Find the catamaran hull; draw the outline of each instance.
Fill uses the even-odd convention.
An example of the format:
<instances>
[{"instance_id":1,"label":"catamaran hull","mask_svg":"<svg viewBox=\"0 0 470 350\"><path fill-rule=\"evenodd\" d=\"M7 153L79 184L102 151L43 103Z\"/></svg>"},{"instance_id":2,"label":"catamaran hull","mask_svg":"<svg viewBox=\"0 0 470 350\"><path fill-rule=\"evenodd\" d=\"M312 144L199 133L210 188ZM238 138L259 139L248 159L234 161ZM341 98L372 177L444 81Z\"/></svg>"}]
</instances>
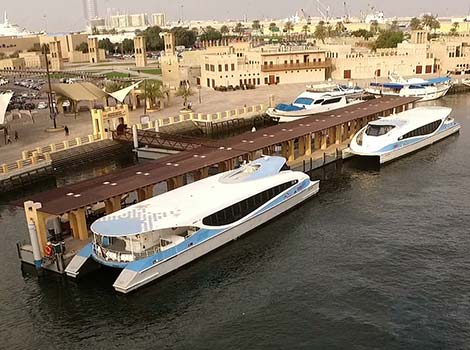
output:
<instances>
[{"instance_id":1,"label":"catamaran hull","mask_svg":"<svg viewBox=\"0 0 470 350\"><path fill-rule=\"evenodd\" d=\"M380 153L367 154L351 151L354 155L362 157L366 157L372 159L378 159L379 163L382 164L395 160L408 154L414 152L431 145L439 141L456 133L460 131L460 124L456 125L417 142L397 149L392 151Z\"/></svg>"},{"instance_id":2,"label":"catamaran hull","mask_svg":"<svg viewBox=\"0 0 470 350\"><path fill-rule=\"evenodd\" d=\"M244 234L265 223L294 207L298 205L315 194L319 191L319 182L312 182L308 187L294 196L236 226L231 228L188 249L173 257L156 264L142 271L133 271L129 269L124 269L119 276L113 285L116 291L124 293L128 293L165 275L201 257L231 241L240 237Z\"/></svg>"}]
</instances>

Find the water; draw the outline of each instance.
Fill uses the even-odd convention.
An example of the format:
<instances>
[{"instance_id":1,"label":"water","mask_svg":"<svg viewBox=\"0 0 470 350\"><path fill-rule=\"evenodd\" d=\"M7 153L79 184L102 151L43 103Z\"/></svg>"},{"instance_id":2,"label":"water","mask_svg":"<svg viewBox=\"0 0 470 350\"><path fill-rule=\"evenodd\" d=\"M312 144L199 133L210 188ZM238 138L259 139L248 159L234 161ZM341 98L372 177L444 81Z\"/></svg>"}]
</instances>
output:
<instances>
[{"instance_id":1,"label":"water","mask_svg":"<svg viewBox=\"0 0 470 350\"><path fill-rule=\"evenodd\" d=\"M27 236L22 210L4 206L0 210L2 241L0 248L0 348L15 349L212 349L470 349L470 138L469 95L447 97L438 103L454 107L454 115L463 125L461 134L391 164L379 171L354 169L347 163L339 173L322 182L322 192L304 205L171 275L131 295L118 295L111 289L112 277L95 274L79 283L53 275L39 278L28 271L22 276L14 244Z\"/></svg>"}]
</instances>

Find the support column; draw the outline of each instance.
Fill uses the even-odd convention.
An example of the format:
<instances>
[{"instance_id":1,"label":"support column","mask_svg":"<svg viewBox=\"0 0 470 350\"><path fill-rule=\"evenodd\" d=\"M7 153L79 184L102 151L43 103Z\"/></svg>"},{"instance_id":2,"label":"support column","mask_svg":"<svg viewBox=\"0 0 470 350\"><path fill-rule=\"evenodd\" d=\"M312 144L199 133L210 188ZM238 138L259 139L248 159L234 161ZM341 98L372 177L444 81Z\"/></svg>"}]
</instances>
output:
<instances>
[{"instance_id":1,"label":"support column","mask_svg":"<svg viewBox=\"0 0 470 350\"><path fill-rule=\"evenodd\" d=\"M335 128L335 144L339 145L342 141L342 125L337 125Z\"/></svg>"},{"instance_id":2,"label":"support column","mask_svg":"<svg viewBox=\"0 0 470 350\"><path fill-rule=\"evenodd\" d=\"M79 239L83 241L88 239L88 229L86 221L86 215L85 208L81 208L75 211L76 223L76 224L78 231L78 235Z\"/></svg>"},{"instance_id":3,"label":"support column","mask_svg":"<svg viewBox=\"0 0 470 350\"><path fill-rule=\"evenodd\" d=\"M350 129L350 133L349 138L352 138L356 132L356 123L358 123L354 120L352 121L351 122Z\"/></svg>"},{"instance_id":4,"label":"support column","mask_svg":"<svg viewBox=\"0 0 470 350\"><path fill-rule=\"evenodd\" d=\"M320 132L315 132L314 135L314 148L315 150L319 150L321 147L321 143L322 133Z\"/></svg>"},{"instance_id":5,"label":"support column","mask_svg":"<svg viewBox=\"0 0 470 350\"><path fill-rule=\"evenodd\" d=\"M312 139L311 134L307 134L309 135L304 136L304 142L305 152L305 156L310 156L312 152Z\"/></svg>"},{"instance_id":6,"label":"support column","mask_svg":"<svg viewBox=\"0 0 470 350\"><path fill-rule=\"evenodd\" d=\"M105 210L107 215L111 214L121 209L121 198L120 196L116 196L108 199L104 201L105 205Z\"/></svg>"},{"instance_id":7,"label":"support column","mask_svg":"<svg viewBox=\"0 0 470 350\"><path fill-rule=\"evenodd\" d=\"M321 135L321 150L326 150L328 146L327 140L327 136L326 132L322 132Z\"/></svg>"},{"instance_id":8,"label":"support column","mask_svg":"<svg viewBox=\"0 0 470 350\"><path fill-rule=\"evenodd\" d=\"M141 188L140 187L137 191L138 202L140 202L144 201L153 197L153 185L151 185Z\"/></svg>"},{"instance_id":9,"label":"support column","mask_svg":"<svg viewBox=\"0 0 470 350\"><path fill-rule=\"evenodd\" d=\"M167 187L168 191L175 189L184 185L183 176L176 176L178 177L174 177L167 180Z\"/></svg>"},{"instance_id":10,"label":"support column","mask_svg":"<svg viewBox=\"0 0 470 350\"><path fill-rule=\"evenodd\" d=\"M75 212L71 212L68 214L70 226L72 233L72 234L75 239L79 239L79 230L77 225L77 221L76 217Z\"/></svg>"},{"instance_id":11,"label":"support column","mask_svg":"<svg viewBox=\"0 0 470 350\"><path fill-rule=\"evenodd\" d=\"M194 172L193 175L195 181L198 181L205 178L209 176L208 171L209 173L209 169L208 167L204 167Z\"/></svg>"},{"instance_id":12,"label":"support column","mask_svg":"<svg viewBox=\"0 0 470 350\"><path fill-rule=\"evenodd\" d=\"M333 126L328 129L328 137L329 139L328 146L336 143L336 127Z\"/></svg>"},{"instance_id":13,"label":"support column","mask_svg":"<svg viewBox=\"0 0 470 350\"><path fill-rule=\"evenodd\" d=\"M299 156L304 156L305 154L306 149L305 148L305 136L303 136L299 138L298 143Z\"/></svg>"},{"instance_id":14,"label":"support column","mask_svg":"<svg viewBox=\"0 0 470 350\"><path fill-rule=\"evenodd\" d=\"M35 225L41 256L44 256L44 250L46 246L47 242L47 238L46 221L49 215L39 211L42 207L41 203L35 203L31 201L26 201L28 202L24 202L25 214L27 223L33 222Z\"/></svg>"},{"instance_id":15,"label":"support column","mask_svg":"<svg viewBox=\"0 0 470 350\"><path fill-rule=\"evenodd\" d=\"M288 162L294 161L295 159L295 140L290 140L286 142L287 146L287 152L286 157Z\"/></svg>"}]
</instances>

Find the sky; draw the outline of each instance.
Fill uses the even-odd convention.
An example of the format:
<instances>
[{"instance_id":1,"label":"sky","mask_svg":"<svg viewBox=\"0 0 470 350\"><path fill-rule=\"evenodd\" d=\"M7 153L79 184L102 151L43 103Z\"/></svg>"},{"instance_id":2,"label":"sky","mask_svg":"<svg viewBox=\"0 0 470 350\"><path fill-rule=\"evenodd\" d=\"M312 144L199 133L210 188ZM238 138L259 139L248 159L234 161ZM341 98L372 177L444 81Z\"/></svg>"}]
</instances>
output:
<instances>
[{"instance_id":1,"label":"sky","mask_svg":"<svg viewBox=\"0 0 470 350\"><path fill-rule=\"evenodd\" d=\"M294 15L299 9L303 9L310 16L318 16L318 1L330 7L330 13L335 16L344 16L344 0L244 0L117 0L97 0L100 15L105 16L107 8L113 8L122 12L135 13L151 13L164 12L169 20L187 19L243 19L245 15L248 20L268 18L284 18ZM45 30L52 32L76 31L84 29L85 21L83 17L83 9L82 0L29 0L13 1L1 0L0 11L7 11L11 22L32 31ZM360 11L367 11L369 4L380 10L384 11L386 17L403 16L416 16L427 12L431 12L440 16L466 16L470 11L470 0L452 0L448 1L426 0L396 0L392 1L376 0L346 0L347 6L352 16L359 16Z\"/></svg>"}]
</instances>

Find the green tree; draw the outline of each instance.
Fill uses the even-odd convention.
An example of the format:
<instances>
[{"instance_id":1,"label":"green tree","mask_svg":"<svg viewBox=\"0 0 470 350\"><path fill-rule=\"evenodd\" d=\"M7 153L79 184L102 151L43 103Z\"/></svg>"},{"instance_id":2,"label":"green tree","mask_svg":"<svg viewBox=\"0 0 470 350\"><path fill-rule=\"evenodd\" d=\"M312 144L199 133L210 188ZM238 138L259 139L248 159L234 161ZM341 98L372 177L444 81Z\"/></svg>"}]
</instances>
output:
<instances>
[{"instance_id":1,"label":"green tree","mask_svg":"<svg viewBox=\"0 0 470 350\"><path fill-rule=\"evenodd\" d=\"M321 40L323 44L325 43L325 39L327 36L327 29L325 25L324 21L320 21L316 26L315 29L314 34L313 34L316 39Z\"/></svg>"},{"instance_id":2,"label":"green tree","mask_svg":"<svg viewBox=\"0 0 470 350\"><path fill-rule=\"evenodd\" d=\"M87 42L83 42L81 43L75 47L75 51L81 51L83 53L88 53L88 44Z\"/></svg>"},{"instance_id":3,"label":"green tree","mask_svg":"<svg viewBox=\"0 0 470 350\"><path fill-rule=\"evenodd\" d=\"M152 26L147 28L140 34L145 37L146 41L146 49L149 51L158 51L163 49L164 47L163 40L160 35L162 31L162 29L158 26Z\"/></svg>"},{"instance_id":4,"label":"green tree","mask_svg":"<svg viewBox=\"0 0 470 350\"><path fill-rule=\"evenodd\" d=\"M242 23L237 23L233 31L236 33L240 34L238 35L243 35L243 34L245 30L245 29Z\"/></svg>"},{"instance_id":5,"label":"green tree","mask_svg":"<svg viewBox=\"0 0 470 350\"><path fill-rule=\"evenodd\" d=\"M457 36L458 34L459 24L458 22L454 22L452 25L452 26L449 33L452 36Z\"/></svg>"},{"instance_id":6,"label":"green tree","mask_svg":"<svg viewBox=\"0 0 470 350\"><path fill-rule=\"evenodd\" d=\"M422 22L423 26L429 30L434 31L440 28L440 23L436 17L430 14L426 14L422 16Z\"/></svg>"},{"instance_id":7,"label":"green tree","mask_svg":"<svg viewBox=\"0 0 470 350\"><path fill-rule=\"evenodd\" d=\"M309 32L310 32L310 26L307 24L303 26L302 29L303 32L306 37L307 37Z\"/></svg>"},{"instance_id":8,"label":"green tree","mask_svg":"<svg viewBox=\"0 0 470 350\"><path fill-rule=\"evenodd\" d=\"M131 39L127 39L127 38L123 40L121 46L122 44L122 48L123 52L129 54L134 52L134 41Z\"/></svg>"},{"instance_id":9,"label":"green tree","mask_svg":"<svg viewBox=\"0 0 470 350\"><path fill-rule=\"evenodd\" d=\"M399 25L397 20L393 20L390 26L390 30L395 31L399 31Z\"/></svg>"},{"instance_id":10,"label":"green tree","mask_svg":"<svg viewBox=\"0 0 470 350\"><path fill-rule=\"evenodd\" d=\"M396 48L398 44L399 43L403 42L404 38L404 36L403 32L397 31L387 30L383 30L379 35L376 41L374 46L376 49L379 48Z\"/></svg>"},{"instance_id":11,"label":"green tree","mask_svg":"<svg viewBox=\"0 0 470 350\"><path fill-rule=\"evenodd\" d=\"M183 105L187 107L187 103L190 96L194 95L194 93L189 85L185 84L184 84L177 90L176 95L177 96L179 96L183 98Z\"/></svg>"},{"instance_id":12,"label":"green tree","mask_svg":"<svg viewBox=\"0 0 470 350\"><path fill-rule=\"evenodd\" d=\"M420 19L416 17L413 17L410 22L409 26L411 30L419 30L423 29L423 27L422 23Z\"/></svg>"},{"instance_id":13,"label":"green tree","mask_svg":"<svg viewBox=\"0 0 470 350\"><path fill-rule=\"evenodd\" d=\"M285 23L284 27L284 31L287 32L288 35L290 35L290 34L294 29L294 24L290 21L289 21Z\"/></svg>"},{"instance_id":14,"label":"green tree","mask_svg":"<svg viewBox=\"0 0 470 350\"><path fill-rule=\"evenodd\" d=\"M181 27L175 27L171 29L171 32L173 32L175 36L176 45L184 46L187 48L193 47L197 39L197 33L194 31L187 28Z\"/></svg>"},{"instance_id":15,"label":"green tree","mask_svg":"<svg viewBox=\"0 0 470 350\"><path fill-rule=\"evenodd\" d=\"M210 26L209 26L204 29L203 28L204 32L200 37L200 40L204 41L213 40L220 40L222 37L222 33Z\"/></svg>"},{"instance_id":16,"label":"green tree","mask_svg":"<svg viewBox=\"0 0 470 350\"><path fill-rule=\"evenodd\" d=\"M146 82L142 84L148 101L149 101L150 107L151 108L157 105L157 101L166 97L168 98L169 96L169 91L164 88L163 87L160 81L156 80L147 80Z\"/></svg>"},{"instance_id":17,"label":"green tree","mask_svg":"<svg viewBox=\"0 0 470 350\"><path fill-rule=\"evenodd\" d=\"M269 24L269 29L271 33L271 34L275 32L279 31L279 29L276 24L276 23L273 22Z\"/></svg>"},{"instance_id":18,"label":"green tree","mask_svg":"<svg viewBox=\"0 0 470 350\"><path fill-rule=\"evenodd\" d=\"M108 52L114 52L115 48L115 45L111 42L109 38L107 38L100 40L98 43L99 48L102 49L103 49Z\"/></svg>"},{"instance_id":19,"label":"green tree","mask_svg":"<svg viewBox=\"0 0 470 350\"><path fill-rule=\"evenodd\" d=\"M257 31L261 29L260 20L254 20L252 24L252 29Z\"/></svg>"},{"instance_id":20,"label":"green tree","mask_svg":"<svg viewBox=\"0 0 470 350\"><path fill-rule=\"evenodd\" d=\"M364 29L361 29L351 32L351 35L355 37L361 37L367 40L372 37L373 37L373 33L372 33L369 31Z\"/></svg>"},{"instance_id":21,"label":"green tree","mask_svg":"<svg viewBox=\"0 0 470 350\"><path fill-rule=\"evenodd\" d=\"M230 30L228 27L229 26L223 25L220 29L220 34L221 32L222 36L224 36L228 34L229 34Z\"/></svg>"},{"instance_id":22,"label":"green tree","mask_svg":"<svg viewBox=\"0 0 470 350\"><path fill-rule=\"evenodd\" d=\"M343 23L344 22L337 22L335 26L334 30L336 34L336 35L340 36L345 33L347 29Z\"/></svg>"}]
</instances>

